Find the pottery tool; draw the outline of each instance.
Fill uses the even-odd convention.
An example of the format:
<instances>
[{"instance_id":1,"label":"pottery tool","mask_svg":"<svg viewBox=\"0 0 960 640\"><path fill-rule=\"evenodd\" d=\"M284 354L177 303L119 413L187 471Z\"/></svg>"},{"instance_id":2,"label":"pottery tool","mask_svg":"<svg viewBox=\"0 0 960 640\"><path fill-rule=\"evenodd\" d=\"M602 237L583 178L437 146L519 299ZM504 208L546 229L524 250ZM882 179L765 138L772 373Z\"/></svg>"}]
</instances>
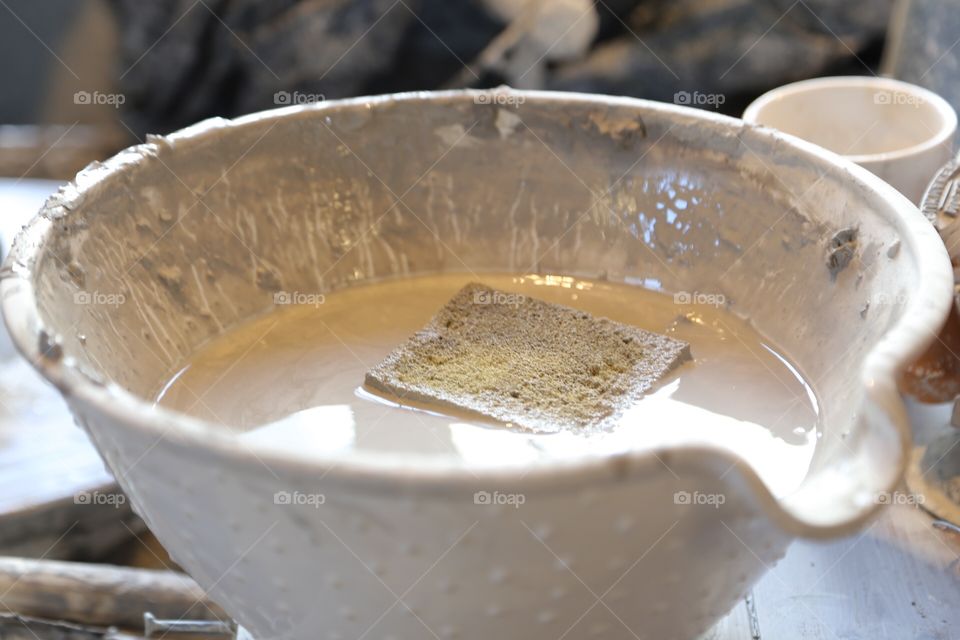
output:
<instances>
[{"instance_id":1,"label":"pottery tool","mask_svg":"<svg viewBox=\"0 0 960 640\"><path fill-rule=\"evenodd\" d=\"M149 613L144 615L144 627L142 633L122 631L113 626L103 627L83 625L55 620L50 620L15 614L0 614L0 638L7 640L38 640L42 638L48 640L143 640L151 638L171 638L177 636L185 636L193 640L208 638L212 640L252 640L252 636L247 630L231 621L226 622L182 619L170 620L157 619Z\"/></svg>"},{"instance_id":2,"label":"pottery tool","mask_svg":"<svg viewBox=\"0 0 960 640\"><path fill-rule=\"evenodd\" d=\"M190 577L173 571L141 569L106 565L6 557L0 557L0 612L84 625L137 629L142 625L144 613L149 613L158 618L223 621L229 618Z\"/></svg>"}]
</instances>

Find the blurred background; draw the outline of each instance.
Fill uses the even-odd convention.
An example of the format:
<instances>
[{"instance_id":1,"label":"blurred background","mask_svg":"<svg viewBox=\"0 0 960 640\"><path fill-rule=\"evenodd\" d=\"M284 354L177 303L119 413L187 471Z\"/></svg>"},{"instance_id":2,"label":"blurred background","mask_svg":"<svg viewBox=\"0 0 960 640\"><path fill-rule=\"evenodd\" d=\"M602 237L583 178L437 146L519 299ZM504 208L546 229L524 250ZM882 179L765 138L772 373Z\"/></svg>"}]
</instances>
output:
<instances>
[{"instance_id":1,"label":"blurred background","mask_svg":"<svg viewBox=\"0 0 960 640\"><path fill-rule=\"evenodd\" d=\"M914 69L897 69L886 43L910 40L905 5L896 9L893 0L864 0L855 3L825 0L362 0L1 0L0 13L0 124L0 174L15 177L70 178L80 166L153 133L166 133L209 116L231 116L287 104L387 92L508 84L520 88L595 92L649 98L739 115L749 101L770 88L803 78L826 75L895 73L921 85L937 85L937 76L923 71L954 42L953 36L940 48L913 52ZM911 12L925 43L932 29L948 29L940 19L923 25L929 1Z\"/></svg>"},{"instance_id":2,"label":"blurred background","mask_svg":"<svg viewBox=\"0 0 960 640\"><path fill-rule=\"evenodd\" d=\"M141 139L147 133L166 133L212 115L228 117L285 104L398 91L509 85L519 88L595 92L655 99L738 115L746 104L768 89L803 78L827 75L892 75L939 91L956 103L953 86L955 32L950 1L866 0L854 3L832 0L187 0L1 0L0 11L0 176L68 178L87 162Z\"/></svg>"}]
</instances>

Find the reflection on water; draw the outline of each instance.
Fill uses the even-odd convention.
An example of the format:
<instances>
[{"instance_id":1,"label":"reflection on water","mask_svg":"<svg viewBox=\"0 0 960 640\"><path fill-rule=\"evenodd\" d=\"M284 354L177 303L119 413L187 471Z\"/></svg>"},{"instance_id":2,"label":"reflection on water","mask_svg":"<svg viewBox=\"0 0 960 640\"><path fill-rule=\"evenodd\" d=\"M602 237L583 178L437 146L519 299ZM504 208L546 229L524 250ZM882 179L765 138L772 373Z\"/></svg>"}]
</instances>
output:
<instances>
[{"instance_id":1,"label":"reflection on water","mask_svg":"<svg viewBox=\"0 0 960 640\"><path fill-rule=\"evenodd\" d=\"M352 407L344 404L322 405L295 412L279 420L243 433L242 438L247 443L265 446L275 449L288 449L298 452L307 451L319 454L332 454L350 449L355 442L357 426L354 419Z\"/></svg>"},{"instance_id":2,"label":"reflection on water","mask_svg":"<svg viewBox=\"0 0 960 640\"><path fill-rule=\"evenodd\" d=\"M727 249L740 249L736 242L731 242L727 237L719 235L719 230L736 223L729 220L721 224L724 212L717 198L703 199L703 188L699 177L670 171L657 175L627 176L616 185L615 193L605 198L603 204L621 219L624 227L648 246L680 262L693 255L702 255L705 251ZM704 232L715 236L711 242L703 240ZM642 205L633 194L643 192ZM694 235L698 238L696 243L688 239Z\"/></svg>"}]
</instances>

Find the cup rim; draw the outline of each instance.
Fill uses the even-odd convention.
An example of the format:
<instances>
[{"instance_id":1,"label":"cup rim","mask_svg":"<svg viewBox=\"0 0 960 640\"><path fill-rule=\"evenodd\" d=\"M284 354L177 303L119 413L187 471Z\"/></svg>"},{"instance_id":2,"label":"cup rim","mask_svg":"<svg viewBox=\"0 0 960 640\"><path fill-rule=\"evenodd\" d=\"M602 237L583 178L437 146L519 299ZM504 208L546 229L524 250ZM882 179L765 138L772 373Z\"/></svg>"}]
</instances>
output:
<instances>
[{"instance_id":1,"label":"cup rim","mask_svg":"<svg viewBox=\"0 0 960 640\"><path fill-rule=\"evenodd\" d=\"M933 108L940 117L941 127L927 139L919 143L898 149L880 153L858 154L845 154L829 150L846 159L858 164L876 163L902 159L918 155L937 147L950 139L956 133L958 122L957 113L943 97L932 91L914 84L891 78L876 76L829 76L799 81L780 86L763 94L750 103L744 111L742 120L761 126L775 128L761 121L760 116L763 110L775 101L814 91L835 88L866 88L904 93L916 96ZM788 135L796 135L785 131Z\"/></svg>"}]
</instances>

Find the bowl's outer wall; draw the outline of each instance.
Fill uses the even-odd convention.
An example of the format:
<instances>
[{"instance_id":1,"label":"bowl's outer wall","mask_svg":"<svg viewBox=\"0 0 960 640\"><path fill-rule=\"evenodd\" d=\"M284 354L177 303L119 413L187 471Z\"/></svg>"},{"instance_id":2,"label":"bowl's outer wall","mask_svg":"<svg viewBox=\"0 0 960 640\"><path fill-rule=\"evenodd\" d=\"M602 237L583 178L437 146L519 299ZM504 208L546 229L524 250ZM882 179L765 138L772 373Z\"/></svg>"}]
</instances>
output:
<instances>
[{"instance_id":1,"label":"bowl's outer wall","mask_svg":"<svg viewBox=\"0 0 960 640\"><path fill-rule=\"evenodd\" d=\"M134 507L179 563L232 615L258 638L462 638L472 640L500 638L608 638L695 638L739 602L768 567L784 554L791 538L772 526L737 472L722 460L652 459L634 469L629 482L615 480L558 491L530 491L522 486L478 484L475 490L519 498L520 506L477 504L472 489L429 499L415 491L359 491L332 483L319 472L307 474L247 462L174 440L158 443L150 433L132 433L111 419L75 406L111 469L127 471L120 477ZM677 504L676 492L725 497L724 504ZM277 495L324 496L323 505L285 504Z\"/></svg>"},{"instance_id":2,"label":"bowl's outer wall","mask_svg":"<svg viewBox=\"0 0 960 640\"><path fill-rule=\"evenodd\" d=\"M899 475L906 424L888 370L924 341L890 345L871 370L884 336L912 311L928 332L942 319L947 303L918 312L911 300L936 288L921 279L922 260L931 261L948 297L949 263L918 230L910 203L864 171L732 120L639 101L527 94L453 93L284 109L232 123L213 121L134 149L88 172L49 204L42 219L22 239L4 282L5 317L22 350L36 356L39 326L65 356L40 368L61 387L135 506L176 560L260 638L395 636L464 638L559 636L569 629L577 637L693 637L726 612L788 544L787 529L850 526L868 512L872 491L889 488ZM631 455L582 473L505 473L501 484L463 472L434 475L403 460L369 461L371 473L357 472L351 460L290 460L246 447L202 424L161 411L141 411L122 390L150 398L197 346L247 317L271 309L276 291L323 292L377 278L446 270L563 273L725 296L732 311L746 316L794 359L818 390L824 433L810 482L778 506L750 470L727 454L690 450ZM850 265L834 273L826 265L830 237L851 226L857 229ZM520 509L474 504L478 489L524 495ZM276 493L324 494L323 506L277 504ZM723 505L675 504L675 492L725 496ZM38 312L14 317L8 307L28 286ZM91 294L122 294L122 304L77 304ZM86 376L113 383L105 388L70 382ZM866 382L865 368L882 375Z\"/></svg>"}]
</instances>

